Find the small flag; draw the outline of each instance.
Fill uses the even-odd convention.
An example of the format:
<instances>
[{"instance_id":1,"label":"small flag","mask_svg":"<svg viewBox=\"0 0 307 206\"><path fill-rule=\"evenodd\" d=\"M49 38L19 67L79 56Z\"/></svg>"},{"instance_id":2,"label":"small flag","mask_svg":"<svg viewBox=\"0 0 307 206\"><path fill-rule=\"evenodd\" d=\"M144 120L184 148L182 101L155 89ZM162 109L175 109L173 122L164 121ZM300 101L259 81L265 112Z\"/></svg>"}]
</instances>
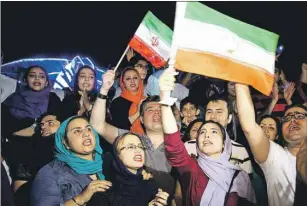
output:
<instances>
[{"instance_id":1,"label":"small flag","mask_svg":"<svg viewBox=\"0 0 307 206\"><path fill-rule=\"evenodd\" d=\"M139 53L145 58L152 63L153 66L157 68L161 67L165 65L170 56L172 36L173 34L172 30L160 20L149 11L148 11L133 37L129 43L129 46Z\"/></svg>"},{"instance_id":2,"label":"small flag","mask_svg":"<svg viewBox=\"0 0 307 206\"><path fill-rule=\"evenodd\" d=\"M198 2L177 2L176 8L176 12L171 61L175 68L179 70L241 83L250 85L264 94L269 95L272 89L274 80L274 75L275 53L279 36L276 34L227 16L204 5Z\"/></svg>"}]
</instances>

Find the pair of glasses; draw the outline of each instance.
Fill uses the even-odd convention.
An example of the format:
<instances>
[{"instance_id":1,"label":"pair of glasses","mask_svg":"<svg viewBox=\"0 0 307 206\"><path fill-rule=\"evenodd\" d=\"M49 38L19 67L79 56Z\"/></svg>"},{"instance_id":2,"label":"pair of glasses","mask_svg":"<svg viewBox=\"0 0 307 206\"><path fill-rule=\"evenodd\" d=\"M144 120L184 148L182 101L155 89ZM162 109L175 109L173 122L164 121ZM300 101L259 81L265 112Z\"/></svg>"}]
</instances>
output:
<instances>
[{"instance_id":1,"label":"pair of glasses","mask_svg":"<svg viewBox=\"0 0 307 206\"><path fill-rule=\"evenodd\" d=\"M281 122L282 120L282 123L288 122L292 120L293 116L296 120L301 120L306 118L307 117L307 113L294 112L294 114L289 115L282 117Z\"/></svg>"},{"instance_id":2,"label":"pair of glasses","mask_svg":"<svg viewBox=\"0 0 307 206\"><path fill-rule=\"evenodd\" d=\"M136 151L138 149L143 150L144 152L145 148L142 144L137 145L131 144L128 145L121 148L120 149L119 151L125 150L125 149L129 151Z\"/></svg>"},{"instance_id":3,"label":"pair of glasses","mask_svg":"<svg viewBox=\"0 0 307 206\"><path fill-rule=\"evenodd\" d=\"M141 64L137 64L133 67L139 67L143 69L148 69L149 68L148 65L145 66Z\"/></svg>"}]
</instances>

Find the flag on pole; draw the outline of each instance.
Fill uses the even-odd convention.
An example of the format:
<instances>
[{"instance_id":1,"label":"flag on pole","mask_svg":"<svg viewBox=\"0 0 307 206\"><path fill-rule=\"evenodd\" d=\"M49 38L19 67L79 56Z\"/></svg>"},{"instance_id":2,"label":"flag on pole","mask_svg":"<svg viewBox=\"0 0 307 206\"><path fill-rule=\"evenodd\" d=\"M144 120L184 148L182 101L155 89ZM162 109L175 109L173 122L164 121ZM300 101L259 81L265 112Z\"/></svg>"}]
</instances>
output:
<instances>
[{"instance_id":1,"label":"flag on pole","mask_svg":"<svg viewBox=\"0 0 307 206\"><path fill-rule=\"evenodd\" d=\"M276 34L227 16L204 5L198 2L177 2L174 32L173 39L171 61L175 68L182 71L218 78L226 80L250 85L264 94L269 95L272 89L274 78L275 53L279 36Z\"/></svg>"},{"instance_id":2,"label":"flag on pole","mask_svg":"<svg viewBox=\"0 0 307 206\"><path fill-rule=\"evenodd\" d=\"M139 53L145 58L152 63L153 66L157 68L161 67L165 65L170 56L172 38L173 34L172 30L160 20L149 11L148 11L133 37L129 43L129 46Z\"/></svg>"}]
</instances>

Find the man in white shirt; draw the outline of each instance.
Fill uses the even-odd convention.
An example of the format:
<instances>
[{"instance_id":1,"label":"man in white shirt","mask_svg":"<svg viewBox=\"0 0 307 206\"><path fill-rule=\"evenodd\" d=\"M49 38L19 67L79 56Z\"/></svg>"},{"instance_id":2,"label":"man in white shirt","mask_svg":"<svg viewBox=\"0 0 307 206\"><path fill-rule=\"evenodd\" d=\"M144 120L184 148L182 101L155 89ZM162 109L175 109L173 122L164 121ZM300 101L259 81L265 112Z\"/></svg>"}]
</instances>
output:
<instances>
[{"instance_id":1,"label":"man in white shirt","mask_svg":"<svg viewBox=\"0 0 307 206\"><path fill-rule=\"evenodd\" d=\"M239 84L236 84L236 93L238 113L241 125L256 161L258 162L262 169L266 178L269 202L269 205L274 206L292 206L294 202L295 191L296 187L296 156L300 149L303 140L307 138L307 108L302 105L295 105L286 109L284 116L282 119L282 134L287 143L287 147L283 148L277 144L268 139L261 128L256 122L254 109L248 86Z\"/></svg>"}]
</instances>

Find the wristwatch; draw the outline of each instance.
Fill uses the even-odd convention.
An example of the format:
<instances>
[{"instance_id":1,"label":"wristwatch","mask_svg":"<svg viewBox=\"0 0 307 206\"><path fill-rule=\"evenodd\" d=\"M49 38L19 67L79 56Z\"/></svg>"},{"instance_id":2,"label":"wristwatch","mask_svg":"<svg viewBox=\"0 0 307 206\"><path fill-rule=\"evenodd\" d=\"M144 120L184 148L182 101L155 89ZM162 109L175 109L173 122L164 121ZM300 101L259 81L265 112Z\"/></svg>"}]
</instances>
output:
<instances>
[{"instance_id":1,"label":"wristwatch","mask_svg":"<svg viewBox=\"0 0 307 206\"><path fill-rule=\"evenodd\" d=\"M101 99L106 99L107 101L108 97L107 95L104 95L100 93L99 94L98 92L97 97Z\"/></svg>"}]
</instances>

